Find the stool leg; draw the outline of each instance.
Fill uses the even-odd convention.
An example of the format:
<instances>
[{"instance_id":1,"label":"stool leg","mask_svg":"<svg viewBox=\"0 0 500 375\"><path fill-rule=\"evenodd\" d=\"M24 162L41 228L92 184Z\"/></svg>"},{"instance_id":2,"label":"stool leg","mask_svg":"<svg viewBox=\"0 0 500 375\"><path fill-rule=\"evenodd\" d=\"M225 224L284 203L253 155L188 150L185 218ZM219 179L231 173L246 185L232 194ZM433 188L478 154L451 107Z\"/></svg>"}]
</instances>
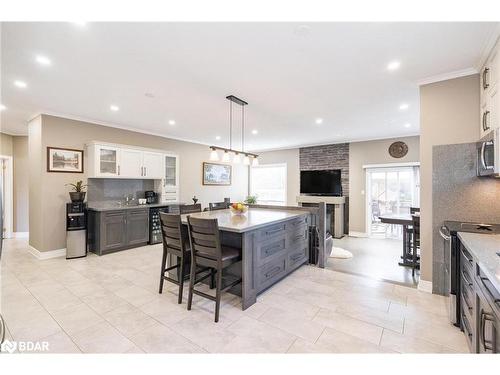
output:
<instances>
[{"instance_id":1,"label":"stool leg","mask_svg":"<svg viewBox=\"0 0 500 375\"><path fill-rule=\"evenodd\" d=\"M215 287L215 273L216 275L215 269L212 268L210 271L211 274L210 279L210 289L214 289Z\"/></svg>"},{"instance_id":2,"label":"stool leg","mask_svg":"<svg viewBox=\"0 0 500 375\"><path fill-rule=\"evenodd\" d=\"M190 281L188 295L188 299L187 310L191 310L193 294L193 291L196 273L196 267L195 256L192 256L191 258L190 277Z\"/></svg>"},{"instance_id":3,"label":"stool leg","mask_svg":"<svg viewBox=\"0 0 500 375\"><path fill-rule=\"evenodd\" d=\"M161 271L159 288L159 292L161 295L163 288L164 280L164 276L166 265L166 258L167 254L166 251L163 251L162 262L161 267Z\"/></svg>"},{"instance_id":4,"label":"stool leg","mask_svg":"<svg viewBox=\"0 0 500 375\"><path fill-rule=\"evenodd\" d=\"M216 273L217 278L216 287L216 298L215 317L215 322L218 322L219 320L220 303L221 297L222 277L222 269L217 269L217 275Z\"/></svg>"},{"instance_id":5,"label":"stool leg","mask_svg":"<svg viewBox=\"0 0 500 375\"><path fill-rule=\"evenodd\" d=\"M184 258L180 257L178 257L179 266L178 271L179 291L178 300L178 304L181 304L182 302L183 295L184 275Z\"/></svg>"}]
</instances>

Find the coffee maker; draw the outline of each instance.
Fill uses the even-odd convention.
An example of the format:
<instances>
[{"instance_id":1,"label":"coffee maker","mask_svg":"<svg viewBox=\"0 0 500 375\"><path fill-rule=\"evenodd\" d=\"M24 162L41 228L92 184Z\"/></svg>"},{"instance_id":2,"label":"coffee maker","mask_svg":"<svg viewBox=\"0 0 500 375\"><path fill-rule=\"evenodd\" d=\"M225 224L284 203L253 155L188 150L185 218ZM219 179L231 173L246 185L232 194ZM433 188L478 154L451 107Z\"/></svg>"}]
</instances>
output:
<instances>
[{"instance_id":1,"label":"coffee maker","mask_svg":"<svg viewBox=\"0 0 500 375\"><path fill-rule=\"evenodd\" d=\"M152 204L157 203L157 196L158 196L156 192L152 191L145 191L145 195L146 203L148 204Z\"/></svg>"}]
</instances>

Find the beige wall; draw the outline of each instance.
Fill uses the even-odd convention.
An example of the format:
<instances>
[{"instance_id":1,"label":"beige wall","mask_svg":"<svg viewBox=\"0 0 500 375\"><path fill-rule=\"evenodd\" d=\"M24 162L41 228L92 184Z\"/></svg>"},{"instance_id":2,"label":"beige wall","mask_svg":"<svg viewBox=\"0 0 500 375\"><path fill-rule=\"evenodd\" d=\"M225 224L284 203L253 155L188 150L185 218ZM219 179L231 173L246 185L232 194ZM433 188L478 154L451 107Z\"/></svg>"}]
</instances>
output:
<instances>
[{"instance_id":1,"label":"beige wall","mask_svg":"<svg viewBox=\"0 0 500 375\"><path fill-rule=\"evenodd\" d=\"M419 136L414 137L408 137L350 143L349 158L349 231L366 233L366 172L362 165L375 164L419 162ZM388 152L389 145L396 141L404 141L408 146L408 153L405 157L398 159L391 157Z\"/></svg>"},{"instance_id":2,"label":"beige wall","mask_svg":"<svg viewBox=\"0 0 500 375\"><path fill-rule=\"evenodd\" d=\"M203 206L207 206L210 201L221 201L225 197L229 197L233 200L243 200L247 194L248 188L248 167L242 166L233 166L233 180L231 186L203 186L201 181L202 175L202 161L208 161L209 150L207 146L160 137L51 116L43 115L40 127L37 123L30 124L30 166L33 170L33 175L30 171L30 202L34 202L30 207L30 245L41 251L47 251L65 248L65 203L69 201L68 190L65 184L81 179L86 180L86 175L62 173L46 173L46 146L64 147L83 150L85 143L93 140L159 149L177 153L180 157L180 201L191 203L191 196L196 195ZM39 190L43 199L39 199Z\"/></svg>"},{"instance_id":3,"label":"beige wall","mask_svg":"<svg viewBox=\"0 0 500 375\"><path fill-rule=\"evenodd\" d=\"M420 125L421 131L420 144L421 168L421 280L432 281L432 200L432 146L437 145L464 143L477 141L479 134L479 75L472 75L459 78L421 86L420 91Z\"/></svg>"},{"instance_id":4,"label":"beige wall","mask_svg":"<svg viewBox=\"0 0 500 375\"><path fill-rule=\"evenodd\" d=\"M291 149L267 152L259 154L259 164L270 164L287 163L287 205L293 206L297 205L296 198L300 193L300 179L299 156L299 148Z\"/></svg>"},{"instance_id":5,"label":"beige wall","mask_svg":"<svg viewBox=\"0 0 500 375\"><path fill-rule=\"evenodd\" d=\"M29 232L29 203L29 170L28 147L28 136L13 136L13 178L14 192L13 196L14 202L14 215L13 230L16 232Z\"/></svg>"},{"instance_id":6,"label":"beige wall","mask_svg":"<svg viewBox=\"0 0 500 375\"><path fill-rule=\"evenodd\" d=\"M0 155L8 156L12 156L13 152L12 138L14 138L10 135L4 134L5 133L0 133Z\"/></svg>"}]
</instances>

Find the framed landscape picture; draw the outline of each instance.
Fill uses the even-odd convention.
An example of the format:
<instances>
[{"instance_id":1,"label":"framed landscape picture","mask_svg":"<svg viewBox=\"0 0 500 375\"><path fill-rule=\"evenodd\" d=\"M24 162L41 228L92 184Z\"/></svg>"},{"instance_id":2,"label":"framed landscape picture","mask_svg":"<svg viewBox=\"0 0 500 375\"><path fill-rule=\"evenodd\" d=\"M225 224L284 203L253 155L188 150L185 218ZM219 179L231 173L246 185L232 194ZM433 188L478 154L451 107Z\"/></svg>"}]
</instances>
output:
<instances>
[{"instance_id":1,"label":"framed landscape picture","mask_svg":"<svg viewBox=\"0 0 500 375\"><path fill-rule=\"evenodd\" d=\"M47 172L75 173L83 173L83 150L66 149L62 148L52 147L47 147Z\"/></svg>"},{"instance_id":2,"label":"framed landscape picture","mask_svg":"<svg viewBox=\"0 0 500 375\"><path fill-rule=\"evenodd\" d=\"M232 169L231 165L220 164L204 162L203 165L203 185L231 185Z\"/></svg>"}]
</instances>

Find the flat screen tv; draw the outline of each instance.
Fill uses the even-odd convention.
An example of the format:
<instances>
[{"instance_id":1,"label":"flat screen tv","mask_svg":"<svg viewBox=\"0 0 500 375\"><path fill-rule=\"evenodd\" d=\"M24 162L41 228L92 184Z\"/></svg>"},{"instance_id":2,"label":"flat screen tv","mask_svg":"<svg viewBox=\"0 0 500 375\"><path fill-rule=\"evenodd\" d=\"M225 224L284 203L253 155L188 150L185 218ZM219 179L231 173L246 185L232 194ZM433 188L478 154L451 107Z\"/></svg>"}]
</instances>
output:
<instances>
[{"instance_id":1,"label":"flat screen tv","mask_svg":"<svg viewBox=\"0 0 500 375\"><path fill-rule=\"evenodd\" d=\"M341 175L341 170L323 170L305 171L301 171L300 176L300 193L310 195L337 196L342 196Z\"/></svg>"}]
</instances>

